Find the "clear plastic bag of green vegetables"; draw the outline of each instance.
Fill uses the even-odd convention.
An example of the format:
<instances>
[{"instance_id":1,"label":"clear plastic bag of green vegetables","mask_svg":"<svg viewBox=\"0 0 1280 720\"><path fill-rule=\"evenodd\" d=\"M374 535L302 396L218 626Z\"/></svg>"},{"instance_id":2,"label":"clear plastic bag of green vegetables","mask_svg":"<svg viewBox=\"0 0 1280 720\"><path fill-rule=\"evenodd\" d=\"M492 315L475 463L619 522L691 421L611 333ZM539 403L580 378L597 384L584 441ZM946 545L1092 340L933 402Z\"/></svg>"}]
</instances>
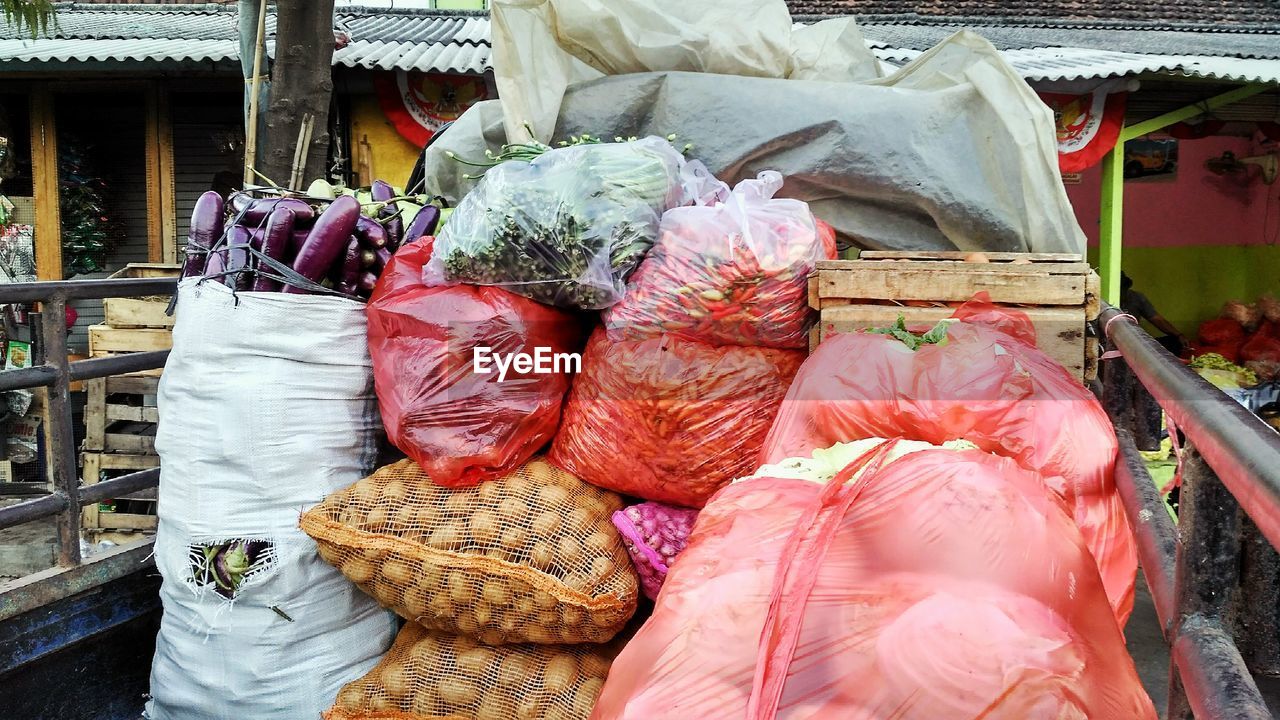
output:
<instances>
[{"instance_id":1,"label":"clear plastic bag of green vegetables","mask_svg":"<svg viewBox=\"0 0 1280 720\"><path fill-rule=\"evenodd\" d=\"M654 136L623 142L582 142L554 149L520 145L513 154L519 157L490 167L475 188L465 196L435 241L432 258L422 272L426 285L463 284L494 285L553 306L590 310L607 308L622 299L625 279L654 242L660 215L667 209L681 204L715 181L698 162L688 163L667 140Z\"/></svg>"}]
</instances>

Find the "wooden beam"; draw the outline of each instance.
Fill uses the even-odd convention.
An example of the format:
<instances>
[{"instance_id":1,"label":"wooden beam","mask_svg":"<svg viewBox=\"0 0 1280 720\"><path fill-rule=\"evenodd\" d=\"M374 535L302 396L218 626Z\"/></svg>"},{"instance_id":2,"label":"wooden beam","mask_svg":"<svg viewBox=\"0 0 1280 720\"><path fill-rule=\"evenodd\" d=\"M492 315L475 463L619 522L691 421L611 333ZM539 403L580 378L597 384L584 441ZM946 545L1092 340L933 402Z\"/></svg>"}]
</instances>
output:
<instances>
[{"instance_id":1,"label":"wooden beam","mask_svg":"<svg viewBox=\"0 0 1280 720\"><path fill-rule=\"evenodd\" d=\"M57 136L54 97L47 88L33 88L30 97L30 118L33 178L33 192L35 204L35 252L37 279L42 280L63 280L58 180Z\"/></svg>"},{"instance_id":2,"label":"wooden beam","mask_svg":"<svg viewBox=\"0 0 1280 720\"><path fill-rule=\"evenodd\" d=\"M161 167L159 147L160 143L159 96L156 84L151 84L145 94L145 145L144 149L146 174L147 236L148 262L162 262L163 249L162 240L162 227L164 223L162 200L163 171Z\"/></svg>"},{"instance_id":3,"label":"wooden beam","mask_svg":"<svg viewBox=\"0 0 1280 720\"><path fill-rule=\"evenodd\" d=\"M170 96L167 85L158 87L158 104L159 158L162 195L161 199L163 222L161 226L161 258L156 262L169 263L178 263L178 248L175 158Z\"/></svg>"}]
</instances>

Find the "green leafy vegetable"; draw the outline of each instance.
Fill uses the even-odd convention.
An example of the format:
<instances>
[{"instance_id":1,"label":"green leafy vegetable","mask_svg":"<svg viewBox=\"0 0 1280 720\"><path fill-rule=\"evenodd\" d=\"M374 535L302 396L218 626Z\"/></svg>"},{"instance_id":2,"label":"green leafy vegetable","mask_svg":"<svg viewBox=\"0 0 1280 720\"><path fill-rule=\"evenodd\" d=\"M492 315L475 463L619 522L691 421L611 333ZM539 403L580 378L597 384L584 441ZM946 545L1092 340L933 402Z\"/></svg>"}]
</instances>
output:
<instances>
[{"instance_id":1,"label":"green leafy vegetable","mask_svg":"<svg viewBox=\"0 0 1280 720\"><path fill-rule=\"evenodd\" d=\"M438 236L429 271L447 282L495 285L550 305L582 309L601 309L615 303L622 295L624 280L652 244L660 215L669 206L676 184L679 156L663 139L651 138L622 144L580 140L577 144L557 149L531 145L511 146L497 157L516 157L488 170L477 187L467 195ZM526 163L523 157L537 147L545 148Z\"/></svg>"},{"instance_id":2,"label":"green leafy vegetable","mask_svg":"<svg viewBox=\"0 0 1280 720\"><path fill-rule=\"evenodd\" d=\"M900 314L895 325L884 328L870 328L865 331L872 334L889 335L900 341L914 352L924 345L946 345L948 327L956 321L950 318L939 321L932 329L921 335L914 334L907 328L904 316Z\"/></svg>"}]
</instances>

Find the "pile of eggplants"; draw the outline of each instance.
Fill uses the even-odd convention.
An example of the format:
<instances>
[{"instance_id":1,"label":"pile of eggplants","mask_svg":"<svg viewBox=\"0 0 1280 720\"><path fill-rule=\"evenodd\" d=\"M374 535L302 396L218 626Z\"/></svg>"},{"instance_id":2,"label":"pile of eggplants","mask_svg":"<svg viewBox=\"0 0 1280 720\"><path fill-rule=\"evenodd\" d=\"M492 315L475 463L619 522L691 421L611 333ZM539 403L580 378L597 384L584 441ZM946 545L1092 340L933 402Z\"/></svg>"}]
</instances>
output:
<instances>
[{"instance_id":1,"label":"pile of eggplants","mask_svg":"<svg viewBox=\"0 0 1280 720\"><path fill-rule=\"evenodd\" d=\"M277 292L300 294L336 294L367 300L390 257L401 244L433 233L440 220L440 208L432 204L424 205L405 228L396 203L396 193L390 184L377 180L370 190L371 203L363 206L354 196L342 195L333 200L287 195L256 197L248 192L234 192L226 203L220 194L209 190L198 199L192 216L182 277L200 277L221 282L238 291Z\"/></svg>"}]
</instances>

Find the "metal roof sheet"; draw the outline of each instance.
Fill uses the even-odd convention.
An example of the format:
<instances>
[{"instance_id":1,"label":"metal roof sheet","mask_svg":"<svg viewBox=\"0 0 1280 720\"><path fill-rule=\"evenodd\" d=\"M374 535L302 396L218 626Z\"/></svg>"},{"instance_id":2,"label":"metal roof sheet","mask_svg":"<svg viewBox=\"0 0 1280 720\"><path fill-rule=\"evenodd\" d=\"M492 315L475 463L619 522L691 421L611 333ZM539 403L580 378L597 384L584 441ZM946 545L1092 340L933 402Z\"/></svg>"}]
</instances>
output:
<instances>
[{"instance_id":1,"label":"metal roof sheet","mask_svg":"<svg viewBox=\"0 0 1280 720\"><path fill-rule=\"evenodd\" d=\"M990 20L974 19L970 22L947 22L943 23L866 21L859 24L864 37L880 46L920 50L929 49L956 31L966 29L984 36L1000 51L1041 48L1074 48L1098 50L1118 50L1139 54L1280 59L1280 34L1255 32L1199 32L1187 30L1151 30L990 24Z\"/></svg>"},{"instance_id":2,"label":"metal roof sheet","mask_svg":"<svg viewBox=\"0 0 1280 720\"><path fill-rule=\"evenodd\" d=\"M176 62L190 60L238 61L237 16L233 5L156 6L73 5L59 8L57 25L45 36L33 40L29 33L0 22L0 62L49 63L76 61L133 61ZM479 13L339 8L334 23L350 37L347 46L335 51L333 62L339 66L392 70L413 70L427 72L483 73L490 67L489 18ZM273 39L275 24L274 13L268 13L268 37ZM274 40L268 39L268 56L274 56Z\"/></svg>"},{"instance_id":3,"label":"metal roof sheet","mask_svg":"<svg viewBox=\"0 0 1280 720\"><path fill-rule=\"evenodd\" d=\"M408 42L392 42L356 40L334 53L334 65L369 69L474 74L483 73L490 65L490 47L486 45L444 43L431 44Z\"/></svg>"},{"instance_id":4,"label":"metal roof sheet","mask_svg":"<svg viewBox=\"0 0 1280 720\"><path fill-rule=\"evenodd\" d=\"M0 39L0 60L27 63L101 61L213 61L236 60L238 45L233 41L219 40L179 39L44 39L37 41L9 39Z\"/></svg>"}]
</instances>

